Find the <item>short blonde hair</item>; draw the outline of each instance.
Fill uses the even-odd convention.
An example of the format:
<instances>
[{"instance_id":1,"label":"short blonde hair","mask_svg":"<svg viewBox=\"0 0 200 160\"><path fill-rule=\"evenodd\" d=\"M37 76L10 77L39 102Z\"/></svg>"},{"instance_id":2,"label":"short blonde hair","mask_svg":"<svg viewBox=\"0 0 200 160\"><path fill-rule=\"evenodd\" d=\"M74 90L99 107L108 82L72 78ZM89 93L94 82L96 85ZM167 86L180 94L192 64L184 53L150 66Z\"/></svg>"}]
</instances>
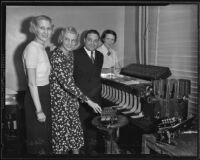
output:
<instances>
[{"instance_id":1,"label":"short blonde hair","mask_svg":"<svg viewBox=\"0 0 200 160\"><path fill-rule=\"evenodd\" d=\"M52 19L49 17L45 15L41 15L39 16L33 17L30 22L29 32L30 30L30 32L36 34L36 27L38 26L38 22L41 20L46 20L50 22L51 24L52 30L54 26L52 23Z\"/></svg>"},{"instance_id":2,"label":"short blonde hair","mask_svg":"<svg viewBox=\"0 0 200 160\"><path fill-rule=\"evenodd\" d=\"M78 43L79 35L76 29L74 28L76 27L68 26L70 27L62 28L60 33L58 37L58 44L61 44L66 33L71 33L77 35L77 45Z\"/></svg>"}]
</instances>

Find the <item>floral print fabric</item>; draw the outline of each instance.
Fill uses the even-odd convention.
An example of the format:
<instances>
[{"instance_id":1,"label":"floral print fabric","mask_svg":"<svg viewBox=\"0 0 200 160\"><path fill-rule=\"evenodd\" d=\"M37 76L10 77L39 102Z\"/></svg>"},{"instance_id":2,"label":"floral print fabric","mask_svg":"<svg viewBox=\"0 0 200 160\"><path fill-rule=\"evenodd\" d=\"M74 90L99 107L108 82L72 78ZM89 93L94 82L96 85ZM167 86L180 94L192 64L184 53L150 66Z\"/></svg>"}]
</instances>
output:
<instances>
[{"instance_id":1,"label":"floral print fabric","mask_svg":"<svg viewBox=\"0 0 200 160\"><path fill-rule=\"evenodd\" d=\"M50 90L51 100L52 122L52 148L54 153L59 154L67 151L73 149L77 149L81 148L84 144L83 132L78 112L79 105L78 98L82 100L82 101L86 101L87 99L76 85L75 86L73 75L73 54L69 53L68 55L64 55L64 54L60 49L56 48L50 60L51 65L52 69L50 75Z\"/></svg>"}]
</instances>

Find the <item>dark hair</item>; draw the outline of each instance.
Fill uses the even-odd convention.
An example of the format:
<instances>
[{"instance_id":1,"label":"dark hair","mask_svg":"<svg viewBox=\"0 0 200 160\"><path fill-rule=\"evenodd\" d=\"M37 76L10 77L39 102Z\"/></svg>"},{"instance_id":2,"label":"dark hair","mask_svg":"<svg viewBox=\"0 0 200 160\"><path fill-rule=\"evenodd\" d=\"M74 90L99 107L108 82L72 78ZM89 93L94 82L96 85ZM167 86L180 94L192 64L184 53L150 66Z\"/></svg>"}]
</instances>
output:
<instances>
[{"instance_id":1,"label":"dark hair","mask_svg":"<svg viewBox=\"0 0 200 160\"><path fill-rule=\"evenodd\" d=\"M98 35L99 39L100 37L100 35L98 31L96 30L90 29L92 30L87 30L84 36L85 40L87 38L88 34L94 34Z\"/></svg>"},{"instance_id":2,"label":"dark hair","mask_svg":"<svg viewBox=\"0 0 200 160\"><path fill-rule=\"evenodd\" d=\"M114 42L118 41L117 40L117 35L115 31L111 30L107 29L109 30L105 30L102 34L101 36L101 40L104 44L104 40L107 34L111 34L115 37Z\"/></svg>"}]
</instances>

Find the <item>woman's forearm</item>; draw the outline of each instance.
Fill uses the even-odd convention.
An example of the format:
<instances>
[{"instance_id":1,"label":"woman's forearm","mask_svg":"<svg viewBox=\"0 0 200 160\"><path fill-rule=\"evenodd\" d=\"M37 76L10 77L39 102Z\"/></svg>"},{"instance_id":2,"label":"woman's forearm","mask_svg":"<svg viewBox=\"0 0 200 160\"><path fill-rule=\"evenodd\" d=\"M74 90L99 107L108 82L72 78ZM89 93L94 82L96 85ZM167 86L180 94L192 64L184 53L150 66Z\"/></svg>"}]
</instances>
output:
<instances>
[{"instance_id":1,"label":"woman's forearm","mask_svg":"<svg viewBox=\"0 0 200 160\"><path fill-rule=\"evenodd\" d=\"M41 112L42 110L42 109L39 97L38 88L36 84L36 69L34 68L29 68L27 69L28 77L28 87L29 87L32 99L35 106L36 112Z\"/></svg>"},{"instance_id":2,"label":"woman's forearm","mask_svg":"<svg viewBox=\"0 0 200 160\"><path fill-rule=\"evenodd\" d=\"M38 90L37 86L31 84L27 85L29 86L30 91L33 102L35 106L36 112L41 112L42 110L41 103L40 102Z\"/></svg>"}]
</instances>

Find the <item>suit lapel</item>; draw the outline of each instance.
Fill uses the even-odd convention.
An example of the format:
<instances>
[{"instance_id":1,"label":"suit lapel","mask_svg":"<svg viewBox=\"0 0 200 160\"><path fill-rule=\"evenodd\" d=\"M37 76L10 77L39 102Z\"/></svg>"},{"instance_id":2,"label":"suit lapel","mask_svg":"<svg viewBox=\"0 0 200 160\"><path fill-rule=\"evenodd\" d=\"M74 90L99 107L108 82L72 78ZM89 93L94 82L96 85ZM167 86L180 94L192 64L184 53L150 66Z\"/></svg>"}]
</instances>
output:
<instances>
[{"instance_id":1,"label":"suit lapel","mask_svg":"<svg viewBox=\"0 0 200 160\"><path fill-rule=\"evenodd\" d=\"M90 60L90 58L88 54L87 53L83 47L84 56L87 57L88 60Z\"/></svg>"}]
</instances>

